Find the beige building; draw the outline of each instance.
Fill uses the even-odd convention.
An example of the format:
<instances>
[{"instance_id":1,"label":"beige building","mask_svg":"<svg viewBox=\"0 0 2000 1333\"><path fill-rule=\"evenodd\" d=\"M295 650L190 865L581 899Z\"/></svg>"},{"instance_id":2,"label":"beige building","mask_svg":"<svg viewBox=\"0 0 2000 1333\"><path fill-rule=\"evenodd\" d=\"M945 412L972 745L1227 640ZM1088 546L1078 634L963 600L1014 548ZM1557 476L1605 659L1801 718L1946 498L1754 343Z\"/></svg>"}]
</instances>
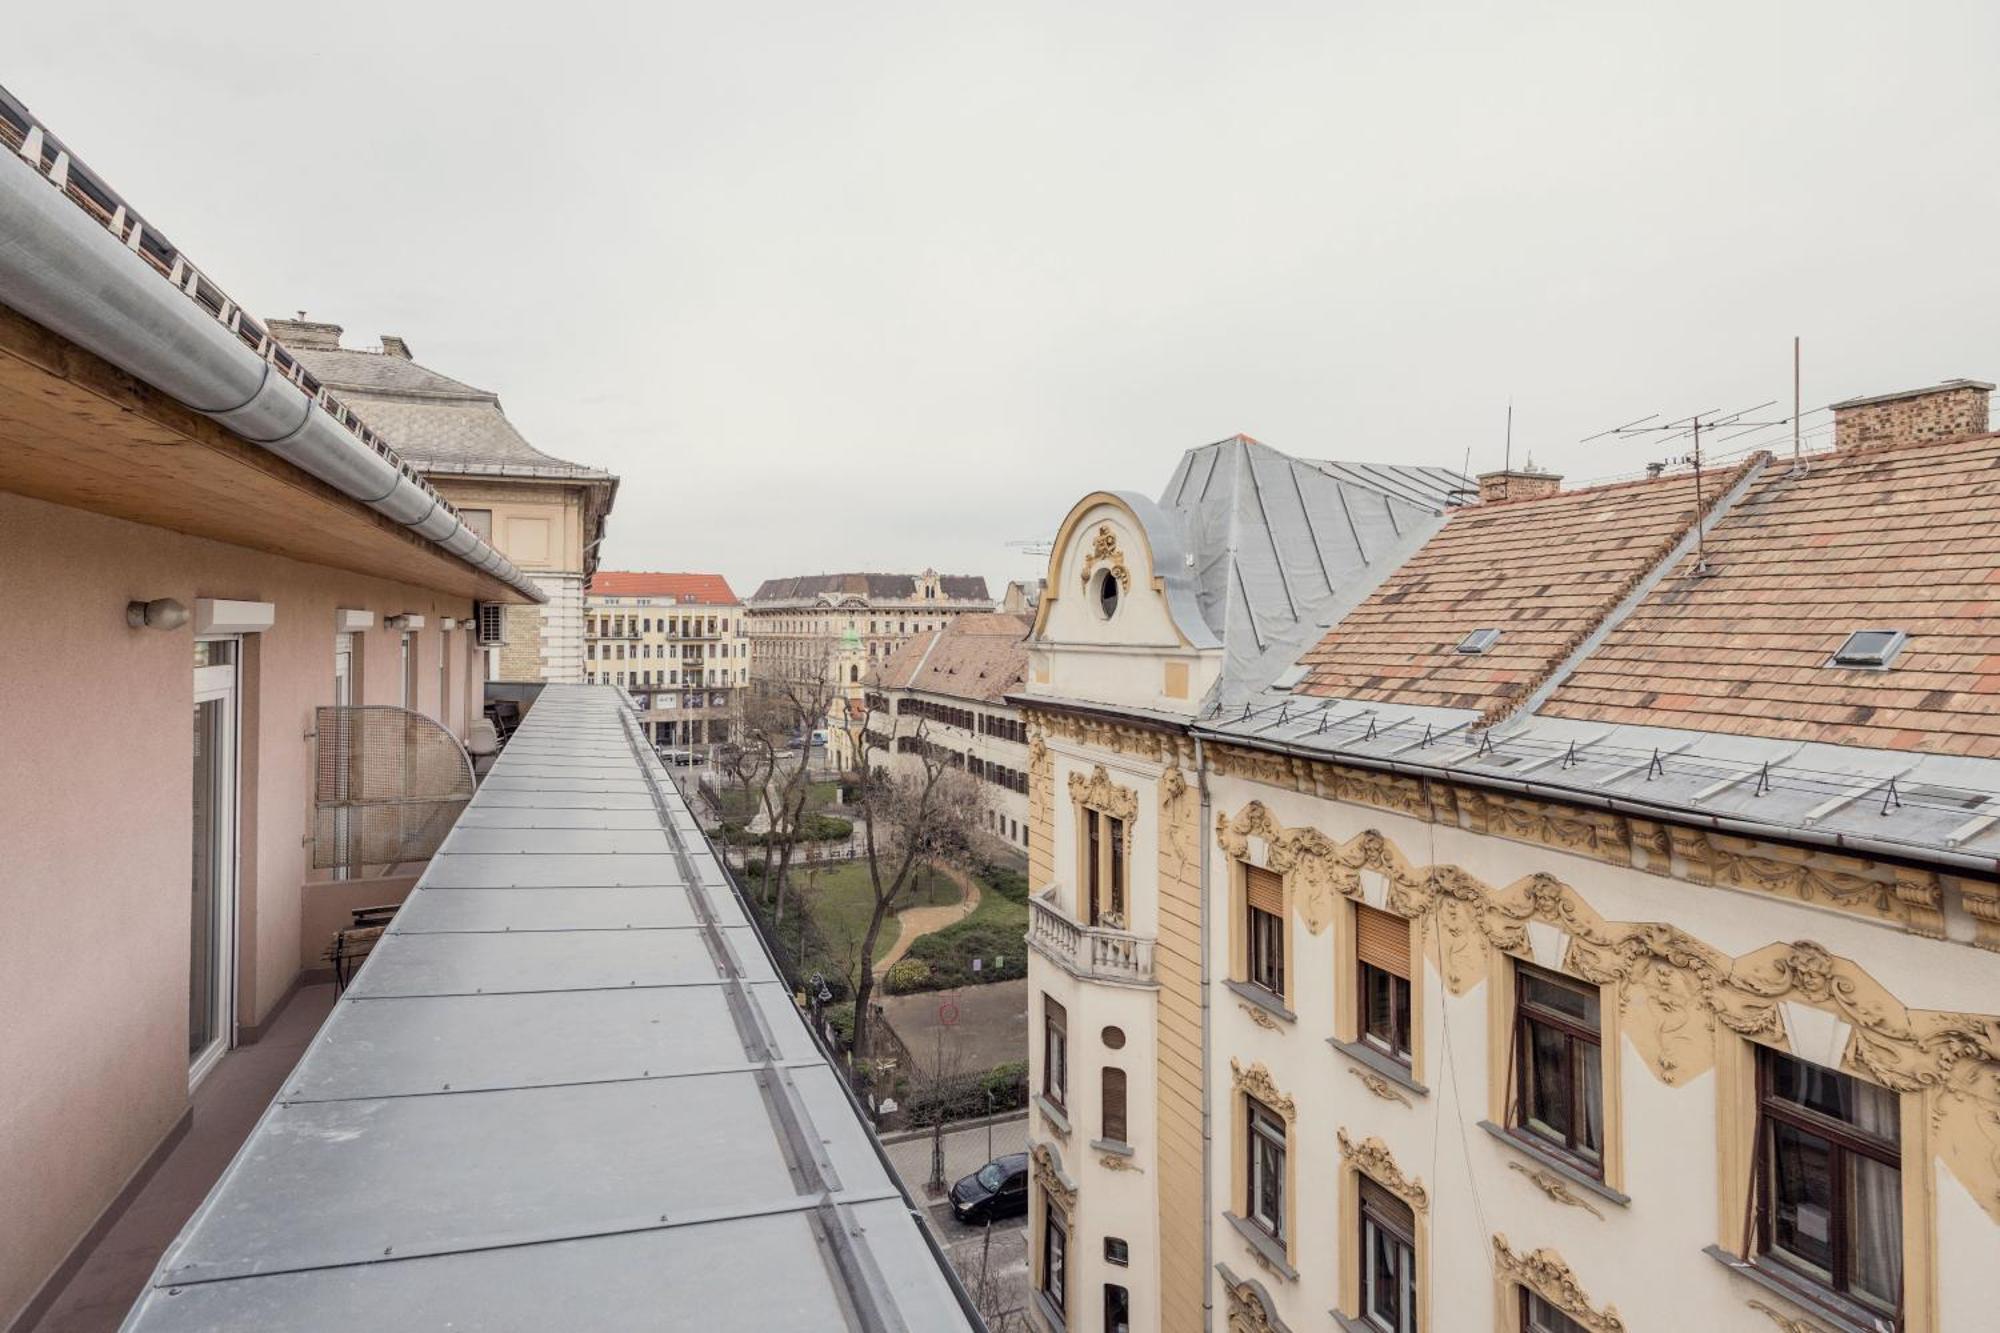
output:
<instances>
[{"instance_id":1,"label":"beige building","mask_svg":"<svg viewBox=\"0 0 2000 1333\"><path fill-rule=\"evenodd\" d=\"M994 610L984 577L944 575L928 569L920 574L853 573L770 579L761 584L748 603L755 674L768 678L826 675L840 688L836 706L849 711L860 708L866 676L912 637L945 627L960 615ZM830 718L827 736L831 761L844 766L845 715Z\"/></svg>"},{"instance_id":2,"label":"beige building","mask_svg":"<svg viewBox=\"0 0 2000 1333\"><path fill-rule=\"evenodd\" d=\"M1025 682L1030 617L999 613L977 613L955 616L947 626L911 638L866 677L865 703L871 762L916 771L923 750L942 752L953 766L963 769L984 783L986 832L1016 855L1024 855L1028 844L1027 728L1018 707L1007 698Z\"/></svg>"},{"instance_id":3,"label":"beige building","mask_svg":"<svg viewBox=\"0 0 2000 1333\"><path fill-rule=\"evenodd\" d=\"M476 606L528 606L544 595L336 398L320 394L275 341L151 225L0 92L0 498L0 546L8 624L0 656L0 829L0 1014L0 1328L28 1328L48 1306L83 1255L191 1126L191 1094L241 1045L258 1041L356 906L398 902L414 880L410 865L330 880L330 847L371 822L343 781L388 796L398 759L435 771L462 806L472 781L460 742L479 707L482 675L472 632ZM320 731L330 705L382 705L411 748L384 753L335 720L342 750ZM438 826L396 845L407 862L429 855Z\"/></svg>"},{"instance_id":4,"label":"beige building","mask_svg":"<svg viewBox=\"0 0 2000 1333\"><path fill-rule=\"evenodd\" d=\"M1919 392L1837 406L1839 451L1794 463L1760 454L1727 469L1571 492L1539 474L1482 477L1476 504L1448 477L1292 459L1241 438L1189 453L1158 503L1127 492L1086 495L1063 522L1030 650L1032 1244L1035 1313L1048 1328L1601 1333L1656 1329L1946 1333L1986 1326L2000 1295L2000 824L2000 633L1991 593L2000 558L1989 476L2000 460L1983 408Z\"/></svg>"},{"instance_id":5,"label":"beige building","mask_svg":"<svg viewBox=\"0 0 2000 1333\"><path fill-rule=\"evenodd\" d=\"M752 666L749 629L742 602L720 574L599 571L587 589L585 665L586 682L621 685L632 697L651 739L658 745L694 749L729 742L742 712L741 697L749 685Z\"/></svg>"},{"instance_id":6,"label":"beige building","mask_svg":"<svg viewBox=\"0 0 2000 1333\"><path fill-rule=\"evenodd\" d=\"M404 338L384 334L379 349L343 348L340 325L302 320L269 320L271 331L312 375L395 441L405 457L465 517L465 521L532 577L547 600L505 610L502 643L488 650L488 679L575 683L584 680L584 589L594 571L619 480L608 472L551 456L531 446L506 417L497 394L459 382L415 362Z\"/></svg>"}]
</instances>

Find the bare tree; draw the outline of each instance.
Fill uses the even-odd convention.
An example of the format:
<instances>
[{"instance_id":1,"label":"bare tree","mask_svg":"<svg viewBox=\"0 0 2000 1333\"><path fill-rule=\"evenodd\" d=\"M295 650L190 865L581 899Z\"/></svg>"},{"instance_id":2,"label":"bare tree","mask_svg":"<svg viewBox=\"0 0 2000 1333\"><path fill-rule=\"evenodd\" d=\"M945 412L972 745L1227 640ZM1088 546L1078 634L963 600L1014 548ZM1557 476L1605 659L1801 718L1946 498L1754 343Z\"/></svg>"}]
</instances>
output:
<instances>
[{"instance_id":1,"label":"bare tree","mask_svg":"<svg viewBox=\"0 0 2000 1333\"><path fill-rule=\"evenodd\" d=\"M930 1130L931 1164L926 1188L934 1197L946 1187L944 1160L944 1129L960 1112L967 1085L964 1053L958 1040L947 1044L943 1026L934 1029L932 1050L920 1054L912 1046L907 1109L914 1124Z\"/></svg>"},{"instance_id":2,"label":"bare tree","mask_svg":"<svg viewBox=\"0 0 2000 1333\"><path fill-rule=\"evenodd\" d=\"M754 685L744 711L744 746L761 752L764 776L757 793L766 821L763 898L773 902L774 923L783 923L788 877L798 840L797 830L811 791L809 755L811 733L827 725L827 716L842 693L831 666L833 645L829 639L799 662L770 675ZM789 747L795 738L803 742L795 760Z\"/></svg>"},{"instance_id":3,"label":"bare tree","mask_svg":"<svg viewBox=\"0 0 2000 1333\"><path fill-rule=\"evenodd\" d=\"M868 1053L869 1005L874 986L873 961L876 943L886 920L922 880L920 870L933 865L965 865L970 862L973 836L981 821L985 793L963 768L964 756L931 744L921 721L907 751L916 761L891 768L866 764L873 706L850 709L846 721L850 753L864 758L851 801L863 819L862 857L872 893L871 913L862 948L863 967L857 988L854 1044L857 1055Z\"/></svg>"},{"instance_id":4,"label":"bare tree","mask_svg":"<svg viewBox=\"0 0 2000 1333\"><path fill-rule=\"evenodd\" d=\"M989 1220L982 1243L975 1252L968 1246L950 1249L949 1259L965 1290L990 1333L1026 1333L1029 1327L1024 1307L1026 1285L1017 1278L1010 1281L994 1271L992 1254L994 1227Z\"/></svg>"}]
</instances>

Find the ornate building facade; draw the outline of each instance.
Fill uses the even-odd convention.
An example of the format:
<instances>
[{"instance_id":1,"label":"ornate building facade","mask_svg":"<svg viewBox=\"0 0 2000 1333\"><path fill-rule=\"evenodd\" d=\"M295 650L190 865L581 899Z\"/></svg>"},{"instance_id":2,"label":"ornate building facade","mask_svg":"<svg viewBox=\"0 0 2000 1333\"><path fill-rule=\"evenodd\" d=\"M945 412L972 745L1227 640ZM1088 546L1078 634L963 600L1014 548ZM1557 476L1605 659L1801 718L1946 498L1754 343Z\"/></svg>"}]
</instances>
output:
<instances>
[{"instance_id":1,"label":"ornate building facade","mask_svg":"<svg viewBox=\"0 0 2000 1333\"><path fill-rule=\"evenodd\" d=\"M1189 453L1161 500L1104 491L1080 500L1058 534L1021 698L1031 729L1032 1274L1036 1315L1053 1329L1445 1331L1622 1333L1626 1328L1931 1333L1982 1326L2000 1291L1990 1256L2000 1236L2000 714L2000 627L1987 591L2000 563L1986 472L2000 456L1997 438L1882 439L1789 466L1759 456L1724 475L1563 492L1540 474L1484 477L1479 502L1405 474L1293 460L1241 438ZM1883 523L1927 540L1884 548Z\"/></svg>"},{"instance_id":2,"label":"ornate building facade","mask_svg":"<svg viewBox=\"0 0 2000 1333\"><path fill-rule=\"evenodd\" d=\"M720 574L601 571L592 577L586 601L585 682L621 685L631 695L650 739L657 745L690 750L727 743L735 733L751 671L749 630L742 602Z\"/></svg>"}]
</instances>

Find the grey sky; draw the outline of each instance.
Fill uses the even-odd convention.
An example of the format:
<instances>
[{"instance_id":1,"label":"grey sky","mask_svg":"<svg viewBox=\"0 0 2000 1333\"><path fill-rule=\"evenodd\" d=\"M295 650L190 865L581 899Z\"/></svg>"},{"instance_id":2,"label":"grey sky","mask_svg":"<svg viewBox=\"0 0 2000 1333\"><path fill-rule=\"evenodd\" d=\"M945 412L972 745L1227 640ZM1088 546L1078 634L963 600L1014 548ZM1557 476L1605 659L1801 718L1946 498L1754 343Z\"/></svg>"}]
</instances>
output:
<instances>
[{"instance_id":1,"label":"grey sky","mask_svg":"<svg viewBox=\"0 0 2000 1333\"><path fill-rule=\"evenodd\" d=\"M1004 579L1040 571L1003 543L1050 533L1071 501L1098 485L1158 492L1182 449L1240 430L1305 456L1495 467L1512 395L1518 451L1580 480L1635 472L1663 446L1577 439L1632 417L1790 398L1790 336L1805 336L1806 405L1959 375L2000 377L1994 230L2000 183L2000 5L1842 4L836 4L178 3L151 7L69 0L10 8L4 83L246 305L344 323L351 344L398 332L436 369L498 391L510 415L541 448L622 474L607 567L720 569L742 588L777 573L928 566Z\"/></svg>"}]
</instances>

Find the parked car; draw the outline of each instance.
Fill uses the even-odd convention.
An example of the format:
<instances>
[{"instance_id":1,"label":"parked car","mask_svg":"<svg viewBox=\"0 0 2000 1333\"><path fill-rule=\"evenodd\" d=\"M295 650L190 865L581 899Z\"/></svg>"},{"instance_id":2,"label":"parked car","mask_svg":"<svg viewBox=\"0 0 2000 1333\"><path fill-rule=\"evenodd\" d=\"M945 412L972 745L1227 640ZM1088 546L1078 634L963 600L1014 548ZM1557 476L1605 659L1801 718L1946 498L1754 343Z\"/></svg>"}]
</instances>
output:
<instances>
[{"instance_id":1,"label":"parked car","mask_svg":"<svg viewBox=\"0 0 2000 1333\"><path fill-rule=\"evenodd\" d=\"M1024 1152L1004 1156L989 1162L972 1174L960 1179L949 1191L953 1213L961 1223L978 1224L1026 1213L1028 1196L1028 1156Z\"/></svg>"}]
</instances>

